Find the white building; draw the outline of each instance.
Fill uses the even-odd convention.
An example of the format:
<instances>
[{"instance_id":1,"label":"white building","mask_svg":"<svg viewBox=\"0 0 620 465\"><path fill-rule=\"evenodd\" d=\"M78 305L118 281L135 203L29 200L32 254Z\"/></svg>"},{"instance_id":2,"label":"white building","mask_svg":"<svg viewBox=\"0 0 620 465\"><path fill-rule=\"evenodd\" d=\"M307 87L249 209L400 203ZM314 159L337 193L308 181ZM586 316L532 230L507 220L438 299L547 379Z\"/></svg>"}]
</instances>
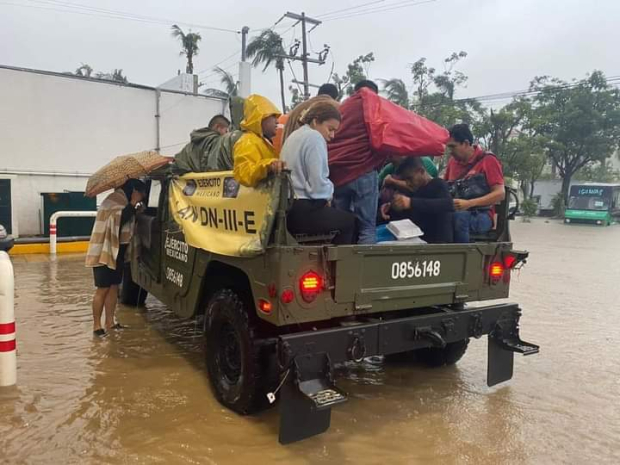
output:
<instances>
[{"instance_id":1,"label":"white building","mask_svg":"<svg viewBox=\"0 0 620 465\"><path fill-rule=\"evenodd\" d=\"M189 140L189 134L195 128L204 127L213 115L228 112L226 100L195 94L49 72L0 66L0 177L0 219L17 236L41 234L43 230L41 218L41 192L84 191L88 176L117 155L158 148L163 155L175 155Z\"/></svg>"}]
</instances>

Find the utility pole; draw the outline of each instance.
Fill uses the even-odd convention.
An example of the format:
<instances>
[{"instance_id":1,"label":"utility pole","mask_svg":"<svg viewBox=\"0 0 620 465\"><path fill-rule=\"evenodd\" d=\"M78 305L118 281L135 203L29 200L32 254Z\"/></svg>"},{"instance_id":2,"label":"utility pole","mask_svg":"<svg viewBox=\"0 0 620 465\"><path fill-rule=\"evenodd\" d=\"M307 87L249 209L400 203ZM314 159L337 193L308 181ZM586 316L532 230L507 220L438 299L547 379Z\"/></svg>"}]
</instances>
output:
<instances>
[{"instance_id":1,"label":"utility pole","mask_svg":"<svg viewBox=\"0 0 620 465\"><path fill-rule=\"evenodd\" d=\"M247 37L250 29L246 26L244 26L241 31L242 37L242 42L241 61L239 64L239 84L238 95L241 97L246 98L250 95L251 89L251 68L250 63L246 62L247 57L246 53Z\"/></svg>"},{"instance_id":2,"label":"utility pole","mask_svg":"<svg viewBox=\"0 0 620 465\"><path fill-rule=\"evenodd\" d=\"M294 55L284 55L283 58L298 61L302 61L303 69L304 100L310 98L309 88L308 63L313 63L321 65L325 63L325 59L318 59L310 58L307 49L307 32L306 27L307 23L311 24L315 27L321 24L321 21L306 16L304 12L300 14L286 12L285 17L296 20L302 24L302 54L300 58Z\"/></svg>"},{"instance_id":3,"label":"utility pole","mask_svg":"<svg viewBox=\"0 0 620 465\"><path fill-rule=\"evenodd\" d=\"M304 99L308 100L309 96L308 65L307 59L308 55L307 50L307 44L306 21L306 17L304 12L301 13L302 21L301 19L302 29L302 56L304 87Z\"/></svg>"},{"instance_id":4,"label":"utility pole","mask_svg":"<svg viewBox=\"0 0 620 465\"><path fill-rule=\"evenodd\" d=\"M250 28L248 26L244 26L241 31L242 37L242 49L241 62L245 62L247 58L246 52L247 42L247 36L249 32Z\"/></svg>"}]
</instances>

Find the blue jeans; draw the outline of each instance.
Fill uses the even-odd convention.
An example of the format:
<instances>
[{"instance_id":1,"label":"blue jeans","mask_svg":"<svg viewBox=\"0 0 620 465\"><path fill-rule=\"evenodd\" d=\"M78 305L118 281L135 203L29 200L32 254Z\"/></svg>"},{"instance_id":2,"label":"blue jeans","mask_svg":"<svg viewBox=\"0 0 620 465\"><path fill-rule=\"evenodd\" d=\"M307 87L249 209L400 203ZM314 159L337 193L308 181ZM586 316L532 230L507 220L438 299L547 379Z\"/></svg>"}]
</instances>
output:
<instances>
[{"instance_id":1,"label":"blue jeans","mask_svg":"<svg viewBox=\"0 0 620 465\"><path fill-rule=\"evenodd\" d=\"M454 213L454 243L470 243L470 233L478 234L482 234L490 231L493 225L492 220L488 211L460 211Z\"/></svg>"},{"instance_id":2,"label":"blue jeans","mask_svg":"<svg viewBox=\"0 0 620 465\"><path fill-rule=\"evenodd\" d=\"M333 203L336 208L354 213L358 222L358 234L359 232L358 244L376 244L376 221L379 193L377 172L374 170L342 186L337 187L334 192Z\"/></svg>"}]
</instances>

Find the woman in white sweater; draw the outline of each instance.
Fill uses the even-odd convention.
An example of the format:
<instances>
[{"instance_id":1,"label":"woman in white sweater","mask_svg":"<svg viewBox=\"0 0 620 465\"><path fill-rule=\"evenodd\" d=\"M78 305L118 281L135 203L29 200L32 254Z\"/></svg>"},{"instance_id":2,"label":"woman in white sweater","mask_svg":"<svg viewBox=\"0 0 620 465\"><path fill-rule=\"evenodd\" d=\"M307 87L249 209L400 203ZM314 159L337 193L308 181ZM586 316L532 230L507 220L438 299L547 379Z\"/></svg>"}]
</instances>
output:
<instances>
[{"instance_id":1,"label":"woman in white sweater","mask_svg":"<svg viewBox=\"0 0 620 465\"><path fill-rule=\"evenodd\" d=\"M335 233L333 244L354 244L355 217L352 213L331 208L331 203L334 187L329 178L328 155L327 144L333 137L340 124L341 118L340 111L330 102L317 102L300 118L303 125L288 137L281 151L280 158L291 171L291 179L296 198L287 218L288 229L293 234L307 234L311 235Z\"/></svg>"}]
</instances>

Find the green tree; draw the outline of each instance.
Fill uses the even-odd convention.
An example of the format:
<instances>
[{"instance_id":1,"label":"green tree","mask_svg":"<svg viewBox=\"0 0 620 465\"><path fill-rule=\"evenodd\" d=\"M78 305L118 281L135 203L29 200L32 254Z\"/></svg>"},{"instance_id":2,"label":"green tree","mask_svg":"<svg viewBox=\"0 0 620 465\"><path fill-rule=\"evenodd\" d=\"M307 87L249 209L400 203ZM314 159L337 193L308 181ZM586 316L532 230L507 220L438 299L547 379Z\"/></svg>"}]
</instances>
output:
<instances>
[{"instance_id":1,"label":"green tree","mask_svg":"<svg viewBox=\"0 0 620 465\"><path fill-rule=\"evenodd\" d=\"M298 88L291 85L290 85L288 89L289 89L289 93L291 94L291 100L290 109L291 109L295 108L298 104L304 101L302 94Z\"/></svg>"},{"instance_id":2,"label":"green tree","mask_svg":"<svg viewBox=\"0 0 620 465\"><path fill-rule=\"evenodd\" d=\"M375 61L374 52L370 52L365 55L358 56L352 63L348 64L346 73L342 76L335 73L332 77L333 82L339 90L339 99L346 95L349 96L353 94L355 85L359 82L367 78L371 64Z\"/></svg>"},{"instance_id":3,"label":"green tree","mask_svg":"<svg viewBox=\"0 0 620 465\"><path fill-rule=\"evenodd\" d=\"M76 69L75 73L73 73L77 76L84 77L91 77L93 73L93 69L90 65L82 63L80 67Z\"/></svg>"},{"instance_id":4,"label":"green tree","mask_svg":"<svg viewBox=\"0 0 620 465\"><path fill-rule=\"evenodd\" d=\"M123 70L121 69L114 69L111 74L111 79L117 82L126 83L128 83L128 78L123 74Z\"/></svg>"},{"instance_id":5,"label":"green tree","mask_svg":"<svg viewBox=\"0 0 620 465\"><path fill-rule=\"evenodd\" d=\"M398 78L394 78L388 80L382 79L383 89L388 99L389 100L404 108L409 109L410 103L409 97L409 93L406 85L404 81Z\"/></svg>"},{"instance_id":6,"label":"green tree","mask_svg":"<svg viewBox=\"0 0 620 465\"><path fill-rule=\"evenodd\" d=\"M220 77L220 83L225 87L225 92L229 98L234 97L238 95L238 83L232 74L218 66L213 69Z\"/></svg>"},{"instance_id":7,"label":"green tree","mask_svg":"<svg viewBox=\"0 0 620 465\"><path fill-rule=\"evenodd\" d=\"M456 90L467 82L467 77L461 72L454 69L459 62L467 56L466 52L462 51L453 53L448 57L444 59L444 71L440 74L435 68L427 66L425 57L421 58L412 64L410 69L412 77L414 90L412 98L411 108L418 113L445 127L449 127L456 123L462 122L474 125L483 118L484 112L481 103L474 99L455 99Z\"/></svg>"},{"instance_id":8,"label":"green tree","mask_svg":"<svg viewBox=\"0 0 620 465\"><path fill-rule=\"evenodd\" d=\"M533 192L534 184L540 177L546 165L546 158L540 137L532 130L530 123L532 112L532 105L530 100L523 98L517 98L509 104L497 111L492 110L485 112L482 120L477 123L475 129L477 135L486 148L499 157L502 163L505 176L517 181L525 199L531 198Z\"/></svg>"},{"instance_id":9,"label":"green tree","mask_svg":"<svg viewBox=\"0 0 620 465\"><path fill-rule=\"evenodd\" d=\"M614 169L610 161L608 159L601 162L586 166L577 172L574 177L582 181L594 182L613 183L620 181L620 172Z\"/></svg>"},{"instance_id":10,"label":"green tree","mask_svg":"<svg viewBox=\"0 0 620 465\"><path fill-rule=\"evenodd\" d=\"M557 169L562 181L562 200L566 204L571 180L578 171L593 164L605 162L618 148L618 141L620 137L620 91L607 83L604 73L595 70L589 77L571 84L561 80L547 77L537 77L531 82L530 90L538 94L533 98L534 110L532 114L531 127L536 134L541 136L546 154Z\"/></svg>"},{"instance_id":11,"label":"green tree","mask_svg":"<svg viewBox=\"0 0 620 465\"><path fill-rule=\"evenodd\" d=\"M118 82L123 83L128 83L127 77L123 75L122 69L115 69L110 73L99 72L95 73L95 78L106 80Z\"/></svg>"},{"instance_id":12,"label":"green tree","mask_svg":"<svg viewBox=\"0 0 620 465\"><path fill-rule=\"evenodd\" d=\"M190 30L187 34L177 25L172 25L172 36L179 39L182 48L180 52L181 56L185 55L187 59L186 72L188 74L193 74L194 68L193 58L199 53L199 42L201 41L201 37L200 33L194 33Z\"/></svg>"},{"instance_id":13,"label":"green tree","mask_svg":"<svg viewBox=\"0 0 620 465\"><path fill-rule=\"evenodd\" d=\"M246 48L246 53L248 57L253 59L252 63L256 68L260 65L264 65L262 72L264 72L273 64L279 73L280 85L280 89L282 108L283 112L286 112L285 88L284 77L284 59L283 57L286 53L283 47L283 42L281 36L272 30L265 30L258 36L252 39L248 44Z\"/></svg>"}]
</instances>

